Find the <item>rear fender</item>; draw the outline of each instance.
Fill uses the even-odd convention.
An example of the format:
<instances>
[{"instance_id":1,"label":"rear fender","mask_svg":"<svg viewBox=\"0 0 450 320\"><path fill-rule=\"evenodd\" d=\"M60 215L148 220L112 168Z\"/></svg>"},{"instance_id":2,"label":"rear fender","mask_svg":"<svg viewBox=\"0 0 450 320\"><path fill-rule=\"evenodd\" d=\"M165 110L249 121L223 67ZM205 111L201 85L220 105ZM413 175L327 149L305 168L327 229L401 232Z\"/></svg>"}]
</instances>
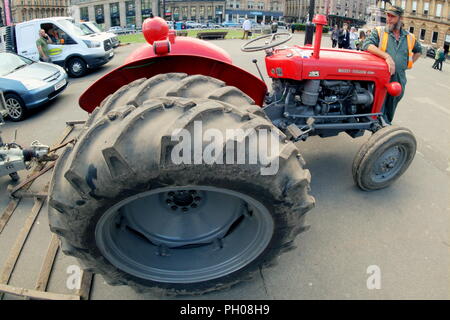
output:
<instances>
[{"instance_id":1,"label":"rear fender","mask_svg":"<svg viewBox=\"0 0 450 320\"><path fill-rule=\"evenodd\" d=\"M234 86L241 90L254 100L256 104L262 106L267 90L266 84L258 78L244 70L229 63L205 57L192 55L167 55L141 59L130 62L116 69L99 79L82 94L79 100L79 104L81 108L90 113L109 95L113 93L123 86L137 79L144 78L149 78L158 74L178 72L190 75L194 75L198 74L213 77L223 81L229 86Z\"/></svg>"}]
</instances>

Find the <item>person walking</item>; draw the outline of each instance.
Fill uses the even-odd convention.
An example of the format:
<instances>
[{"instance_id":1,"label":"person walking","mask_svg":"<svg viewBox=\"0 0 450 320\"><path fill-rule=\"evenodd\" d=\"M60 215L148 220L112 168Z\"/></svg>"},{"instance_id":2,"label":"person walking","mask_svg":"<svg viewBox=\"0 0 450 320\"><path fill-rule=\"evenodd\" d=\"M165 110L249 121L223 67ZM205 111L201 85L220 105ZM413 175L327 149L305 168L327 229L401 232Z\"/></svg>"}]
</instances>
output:
<instances>
[{"instance_id":1,"label":"person walking","mask_svg":"<svg viewBox=\"0 0 450 320\"><path fill-rule=\"evenodd\" d=\"M39 53L39 57L40 61L51 63L52 62L49 56L49 52L48 45L53 43L51 39L46 33L44 29L40 29L39 32L39 37L37 41L36 40L36 45Z\"/></svg>"},{"instance_id":2,"label":"person walking","mask_svg":"<svg viewBox=\"0 0 450 320\"><path fill-rule=\"evenodd\" d=\"M438 69L439 60L440 54L440 48L439 48L435 50L435 54L434 58L435 60L432 66L433 69Z\"/></svg>"},{"instance_id":3,"label":"person walking","mask_svg":"<svg viewBox=\"0 0 450 320\"><path fill-rule=\"evenodd\" d=\"M276 33L278 28L278 24L277 21L272 21L271 26L271 31L272 33Z\"/></svg>"},{"instance_id":4,"label":"person walking","mask_svg":"<svg viewBox=\"0 0 450 320\"><path fill-rule=\"evenodd\" d=\"M355 27L351 27L349 37L349 45L350 49L355 50L356 50L356 42L358 39L358 35Z\"/></svg>"},{"instance_id":5,"label":"person walking","mask_svg":"<svg viewBox=\"0 0 450 320\"><path fill-rule=\"evenodd\" d=\"M444 49L441 46L441 49L440 47L438 51L439 53L438 60L438 64L437 69L441 71L442 71L442 67L443 63L445 60L445 55L446 57Z\"/></svg>"},{"instance_id":6,"label":"person walking","mask_svg":"<svg viewBox=\"0 0 450 320\"><path fill-rule=\"evenodd\" d=\"M339 48L348 49L350 44L350 34L348 30L348 24L344 23L343 28L339 34L338 42L338 46Z\"/></svg>"},{"instance_id":7,"label":"person walking","mask_svg":"<svg viewBox=\"0 0 450 320\"><path fill-rule=\"evenodd\" d=\"M339 35L340 31L337 25L335 25L332 32L331 36L332 42L332 48L334 48L336 47L338 43Z\"/></svg>"},{"instance_id":8,"label":"person walking","mask_svg":"<svg viewBox=\"0 0 450 320\"><path fill-rule=\"evenodd\" d=\"M247 40L250 32L251 32L251 22L247 17L244 21L242 26L243 28L244 33L242 39Z\"/></svg>"},{"instance_id":9,"label":"person walking","mask_svg":"<svg viewBox=\"0 0 450 320\"><path fill-rule=\"evenodd\" d=\"M356 46L357 51L358 50L362 50L362 47L366 38L366 33L364 31L360 31L359 35L359 39L355 42Z\"/></svg>"},{"instance_id":10,"label":"person walking","mask_svg":"<svg viewBox=\"0 0 450 320\"><path fill-rule=\"evenodd\" d=\"M402 28L403 24L403 9L398 6L391 6L385 11L387 15L386 22L386 27L377 27L366 40L363 47L364 50L382 58L386 61L389 71L391 75L390 82L400 82L402 89L401 95L395 97L387 94L383 106L383 118L389 125L392 121L398 104L404 94L407 81L406 76L406 70L412 68L413 64L421 55L422 48L419 42L415 39L414 35L408 32Z\"/></svg>"},{"instance_id":11,"label":"person walking","mask_svg":"<svg viewBox=\"0 0 450 320\"><path fill-rule=\"evenodd\" d=\"M290 25L292 33L294 34L295 32L295 27L296 27L294 23L291 23L291 27Z\"/></svg>"}]
</instances>

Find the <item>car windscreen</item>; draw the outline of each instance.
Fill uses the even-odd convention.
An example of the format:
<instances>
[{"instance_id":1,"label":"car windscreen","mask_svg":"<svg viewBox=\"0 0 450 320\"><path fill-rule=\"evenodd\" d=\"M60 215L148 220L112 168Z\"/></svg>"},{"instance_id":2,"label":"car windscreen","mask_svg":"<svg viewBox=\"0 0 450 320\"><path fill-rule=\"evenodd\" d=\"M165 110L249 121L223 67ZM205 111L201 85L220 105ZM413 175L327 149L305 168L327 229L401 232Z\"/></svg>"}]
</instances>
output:
<instances>
[{"instance_id":1,"label":"car windscreen","mask_svg":"<svg viewBox=\"0 0 450 320\"><path fill-rule=\"evenodd\" d=\"M96 23L88 22L84 23L92 30L95 32L99 33L103 32Z\"/></svg>"},{"instance_id":2,"label":"car windscreen","mask_svg":"<svg viewBox=\"0 0 450 320\"><path fill-rule=\"evenodd\" d=\"M77 23L76 26L80 28L84 33L84 34L89 35L89 34L93 34L97 31L92 30L91 28L81 23Z\"/></svg>"},{"instance_id":3,"label":"car windscreen","mask_svg":"<svg viewBox=\"0 0 450 320\"><path fill-rule=\"evenodd\" d=\"M28 65L33 63L33 61L24 57L20 56L10 53L0 53L0 76L4 76L8 74L24 67Z\"/></svg>"},{"instance_id":4,"label":"car windscreen","mask_svg":"<svg viewBox=\"0 0 450 320\"><path fill-rule=\"evenodd\" d=\"M70 35L72 35L81 36L91 34L84 31L79 27L69 20L65 19L60 19L62 20L58 20L58 22L62 27L64 31Z\"/></svg>"}]
</instances>

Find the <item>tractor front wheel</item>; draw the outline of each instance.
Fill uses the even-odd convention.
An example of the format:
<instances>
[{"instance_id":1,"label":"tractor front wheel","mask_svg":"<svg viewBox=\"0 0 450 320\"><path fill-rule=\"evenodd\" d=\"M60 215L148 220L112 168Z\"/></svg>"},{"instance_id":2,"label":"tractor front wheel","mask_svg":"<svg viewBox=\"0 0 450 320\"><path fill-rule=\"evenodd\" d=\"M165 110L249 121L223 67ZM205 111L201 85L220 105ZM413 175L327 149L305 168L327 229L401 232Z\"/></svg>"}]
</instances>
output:
<instances>
[{"instance_id":1,"label":"tractor front wheel","mask_svg":"<svg viewBox=\"0 0 450 320\"><path fill-rule=\"evenodd\" d=\"M354 159L352 169L353 178L358 187L365 191L376 190L388 187L406 171L414 158L416 151L416 140L411 131L405 128L396 126L388 126L379 130L371 136L367 142L363 144Z\"/></svg>"}]
</instances>

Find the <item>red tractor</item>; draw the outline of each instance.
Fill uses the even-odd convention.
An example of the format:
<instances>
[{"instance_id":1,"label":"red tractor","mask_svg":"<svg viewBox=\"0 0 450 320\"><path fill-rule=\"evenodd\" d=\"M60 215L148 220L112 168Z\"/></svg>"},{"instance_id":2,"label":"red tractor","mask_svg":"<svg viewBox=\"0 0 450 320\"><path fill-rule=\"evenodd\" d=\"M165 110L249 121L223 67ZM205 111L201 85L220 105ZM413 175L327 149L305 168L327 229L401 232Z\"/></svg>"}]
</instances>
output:
<instances>
[{"instance_id":1,"label":"red tractor","mask_svg":"<svg viewBox=\"0 0 450 320\"><path fill-rule=\"evenodd\" d=\"M310 176L297 146L311 135L334 136L344 131L354 138L368 130L374 133L361 148L354 159L352 173L356 184L363 190L374 190L387 187L407 169L415 155L416 141L409 129L386 125L382 118L382 104L387 93L396 96L402 91L399 83L389 83L390 75L385 61L366 52L320 48L322 29L327 20L319 14L314 20L317 27L314 46L279 46L293 37L287 33L268 35L249 41L242 47L243 51L265 50L267 75L272 79L272 89L269 93L264 81L233 65L230 57L225 51L205 41L175 35L161 18L146 19L142 31L149 44L132 53L125 64L99 79L81 96L79 103L90 115L75 144L68 146L58 160L53 174L49 202L50 228L61 237L63 252L78 258L85 269L102 274L109 284L132 286L139 291L151 291L171 295L196 294L227 288L258 273L260 268L272 264L280 253L293 248L294 238L305 229L304 216L314 205L314 198L309 195ZM173 137L173 131L186 133L181 140L188 146L200 147L200 155L214 142L219 151L212 163L197 157L196 151L178 153L183 157L198 159L194 163L174 161L173 155L178 146ZM261 149L272 149L270 161L237 161L251 159L251 150L238 147L253 139ZM232 129L250 132L239 138L222 139L216 138ZM198 122L206 129L215 130L215 138L198 135L195 130ZM266 145L263 137L268 132L277 135L275 147ZM262 174L261 170L276 162L279 169L272 174ZM262 46L254 46L260 39L267 40Z\"/></svg>"}]
</instances>

